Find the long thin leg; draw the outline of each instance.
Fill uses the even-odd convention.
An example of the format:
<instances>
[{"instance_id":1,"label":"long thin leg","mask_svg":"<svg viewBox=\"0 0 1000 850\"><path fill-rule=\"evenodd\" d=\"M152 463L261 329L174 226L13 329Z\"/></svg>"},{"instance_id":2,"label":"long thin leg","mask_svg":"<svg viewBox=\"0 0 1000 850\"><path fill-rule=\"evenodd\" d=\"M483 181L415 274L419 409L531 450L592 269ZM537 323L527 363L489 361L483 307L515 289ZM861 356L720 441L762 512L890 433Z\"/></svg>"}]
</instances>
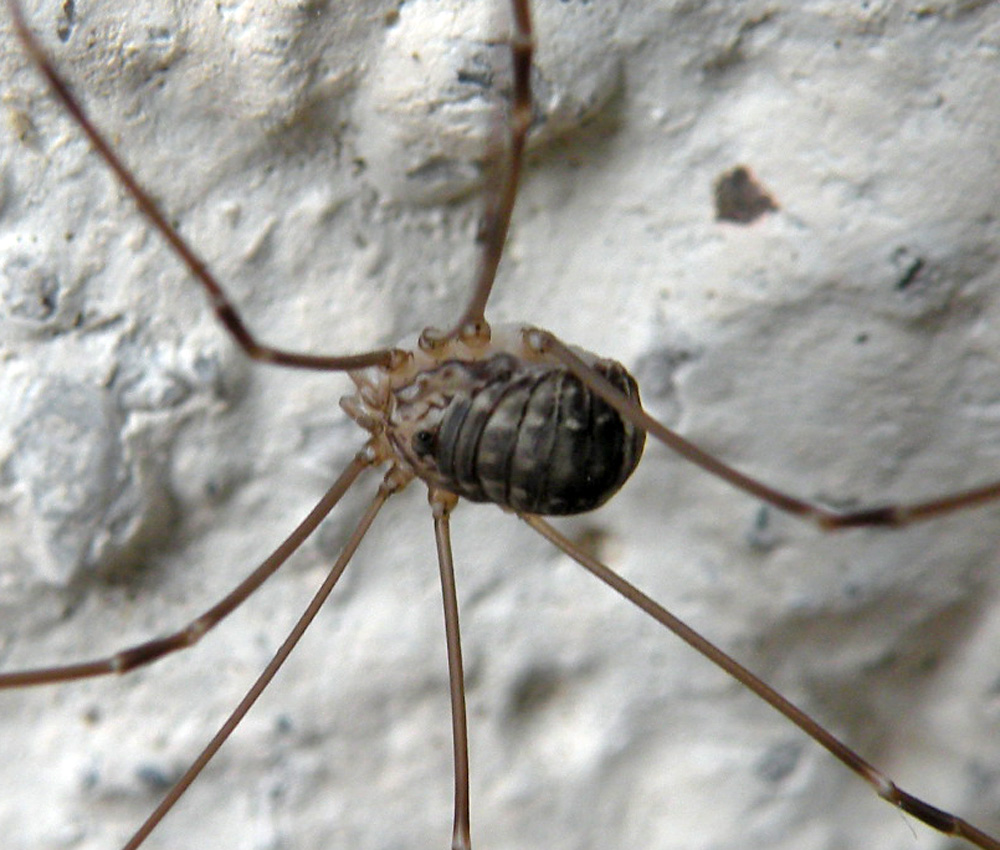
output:
<instances>
[{"instance_id":1,"label":"long thin leg","mask_svg":"<svg viewBox=\"0 0 1000 850\"><path fill-rule=\"evenodd\" d=\"M149 664L165 655L191 647L240 605L285 563L330 512L372 460L366 452L360 452L309 514L277 548L254 571L226 596L187 625L168 636L151 640L117 652L105 658L59 666L4 673L0 673L0 689L39 685L114 674L121 674L138 667Z\"/></svg>"},{"instance_id":2,"label":"long thin leg","mask_svg":"<svg viewBox=\"0 0 1000 850\"><path fill-rule=\"evenodd\" d=\"M329 596L381 508L390 496L404 486L408 478L397 477L395 470L391 470L345 545L340 555L311 601L271 660L223 725L157 807L121 850L133 850L138 848L189 787L229 737L271 681L290 654Z\"/></svg>"},{"instance_id":3,"label":"long thin leg","mask_svg":"<svg viewBox=\"0 0 1000 850\"><path fill-rule=\"evenodd\" d=\"M7 0L7 6L19 38L32 60L48 81L53 92L88 138L93 146L131 196L139 209L165 239L193 276L202 286L218 319L240 348L253 360L286 367L315 370L338 371L357 369L375 365L390 366L401 361L406 355L397 349L379 349L355 355L340 356L314 355L277 348L259 342L249 330L221 286L202 259L169 222L148 194L87 115L26 23L18 0Z\"/></svg>"},{"instance_id":4,"label":"long thin leg","mask_svg":"<svg viewBox=\"0 0 1000 850\"><path fill-rule=\"evenodd\" d=\"M822 530L829 531L861 527L898 527L924 521L956 511L1000 500L1000 481L994 481L978 487L926 501L907 504L892 504L841 512L778 490L729 466L654 419L576 355L550 332L530 328L526 333L529 346L537 352L549 355L562 364L618 411L626 419L686 459L717 477L783 511L810 521Z\"/></svg>"},{"instance_id":5,"label":"long thin leg","mask_svg":"<svg viewBox=\"0 0 1000 850\"><path fill-rule=\"evenodd\" d=\"M433 510L436 544L441 579L445 621L453 734L455 797L452 850L471 850L469 778L470 774L464 676L460 638L459 614L450 535L449 514L457 502L457 496L432 488L429 492L429 500Z\"/></svg>"},{"instance_id":6,"label":"long thin leg","mask_svg":"<svg viewBox=\"0 0 1000 850\"><path fill-rule=\"evenodd\" d=\"M891 780L804 712L718 647L710 642L618 574L580 549L545 521L536 516L520 515L524 521L599 579L684 641L766 702L810 736L870 785L878 796L936 830L967 841L983 850L1000 850L1000 841L978 829L961 818L933 806L900 788Z\"/></svg>"},{"instance_id":7,"label":"long thin leg","mask_svg":"<svg viewBox=\"0 0 1000 850\"><path fill-rule=\"evenodd\" d=\"M505 244L519 185L526 137L532 118L531 72L533 49L533 33L528 0L511 0L512 32L510 36L513 76L513 85L509 109L506 119L507 136L499 152L490 179L477 239L480 245L475 284L471 298L460 319L442 338L425 334L425 340L432 341L481 335L486 331L485 310L494 282Z\"/></svg>"}]
</instances>

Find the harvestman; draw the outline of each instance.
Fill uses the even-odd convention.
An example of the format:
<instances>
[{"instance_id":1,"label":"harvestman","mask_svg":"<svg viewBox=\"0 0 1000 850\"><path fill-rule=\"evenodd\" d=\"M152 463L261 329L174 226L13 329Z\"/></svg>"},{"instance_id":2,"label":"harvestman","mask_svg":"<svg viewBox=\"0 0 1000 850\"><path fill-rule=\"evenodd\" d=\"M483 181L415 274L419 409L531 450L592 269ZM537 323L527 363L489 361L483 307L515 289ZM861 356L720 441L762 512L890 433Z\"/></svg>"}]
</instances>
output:
<instances>
[{"instance_id":1,"label":"harvestman","mask_svg":"<svg viewBox=\"0 0 1000 850\"><path fill-rule=\"evenodd\" d=\"M980 847L1000 850L1000 842L959 818L907 793L770 687L548 524L540 515L577 513L598 506L618 490L638 462L645 434L660 441L690 461L771 506L805 519L824 531L871 526L898 527L1000 499L1000 481L926 502L839 512L780 492L725 465L651 418L640 407L634 382L622 366L567 346L546 331L528 327L490 328L484 316L513 210L531 114L532 27L528 0L511 0L513 85L505 140L498 144L480 234L481 249L472 298L458 321L448 331L425 330L414 350L384 349L348 356L314 355L270 347L256 340L202 261L172 227L83 112L28 29L15 0L7 5L23 44L64 105L138 205L204 289L219 321L250 359L287 368L350 372L358 391L341 404L371 437L316 507L278 549L229 594L182 630L93 661L0 674L0 688L23 687L126 672L192 645L242 603L287 560L369 467L388 465L383 482L318 592L270 663L212 741L125 847L138 847L203 769L276 673L334 587L385 500L418 477L428 483L442 580L450 673L455 769L454 848L470 847L465 697L448 517L459 496L504 505L578 563L770 704L868 783L878 795L929 826Z\"/></svg>"}]
</instances>

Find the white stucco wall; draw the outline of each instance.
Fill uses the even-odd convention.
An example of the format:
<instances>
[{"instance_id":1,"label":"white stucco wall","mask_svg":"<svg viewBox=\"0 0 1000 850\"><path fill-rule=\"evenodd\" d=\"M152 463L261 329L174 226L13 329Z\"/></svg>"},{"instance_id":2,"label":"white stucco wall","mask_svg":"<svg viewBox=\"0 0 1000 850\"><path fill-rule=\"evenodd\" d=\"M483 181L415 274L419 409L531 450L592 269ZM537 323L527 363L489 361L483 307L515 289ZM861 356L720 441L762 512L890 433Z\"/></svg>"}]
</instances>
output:
<instances>
[{"instance_id":1,"label":"white stucco wall","mask_svg":"<svg viewBox=\"0 0 1000 850\"><path fill-rule=\"evenodd\" d=\"M735 466L800 495L848 503L924 497L1000 477L1000 340L997 197L1000 168L1000 4L993 2L538 2L537 9L539 131L490 316L533 322L634 368L650 410ZM215 601L288 533L363 441L336 404L346 379L248 366L220 331L198 292L49 96L3 22L0 32L0 347L0 665L5 669L91 657L174 629ZM494 122L493 92L504 87L503 2L378 2L148 2L28 3L31 20L84 101L268 341L318 351L356 350L449 322L469 286L478 203L473 179ZM469 683L476 848L769 848L930 848L949 844L898 816L814 744L511 519L488 507L461 506L454 527ZM820 536L651 446L637 476L608 508L559 526L596 544L610 563L796 700L913 792L1000 833L1000 614L996 603L1000 510L983 509L902 532ZM419 485L389 505L331 603L259 706L148 844L149 848L445 848L451 821L450 731L441 618L430 519ZM291 625L362 509L353 495L282 574L197 648L125 678L0 694L0 835L11 850L112 850L126 839L230 711ZM781 208L747 227L714 220L712 182L736 164L750 166Z\"/></svg>"}]
</instances>

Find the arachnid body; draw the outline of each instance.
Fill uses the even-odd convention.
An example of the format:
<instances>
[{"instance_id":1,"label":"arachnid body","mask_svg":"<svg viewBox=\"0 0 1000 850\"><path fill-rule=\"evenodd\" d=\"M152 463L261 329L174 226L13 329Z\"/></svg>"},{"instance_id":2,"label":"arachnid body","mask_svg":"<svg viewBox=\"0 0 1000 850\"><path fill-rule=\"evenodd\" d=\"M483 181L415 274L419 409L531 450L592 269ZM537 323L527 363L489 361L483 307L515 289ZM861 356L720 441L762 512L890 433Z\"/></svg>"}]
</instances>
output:
<instances>
[{"instance_id":1,"label":"arachnid body","mask_svg":"<svg viewBox=\"0 0 1000 850\"><path fill-rule=\"evenodd\" d=\"M474 502L488 502L516 511L551 516L583 513L595 509L612 497L637 467L642 451L645 433L624 420L571 373L544 360L529 344L532 329L518 326L492 327L489 340L478 345L459 340L417 346L401 366L388 371L380 368L352 374L360 392L342 399L341 405L356 422L373 434L373 449L383 457L398 457L407 470L429 484ZM639 401L636 383L621 364L576 351L631 400Z\"/></svg>"},{"instance_id":2,"label":"arachnid body","mask_svg":"<svg viewBox=\"0 0 1000 850\"><path fill-rule=\"evenodd\" d=\"M997 477L996 192L997 5L878 10L650 5L536 3L535 143L489 317L531 322L632 367L649 410L728 462L806 497L871 501L926 498ZM351 387L347 378L248 366L218 327L202 299L13 49L3 51L5 96L3 243L3 670L107 652L176 628L231 587L300 520L365 439L335 404ZM453 322L476 263L477 182L496 130L497 94L508 91L503 5L414 2L401 7L149 5L134 22L115 4L33 11L32 20L83 98L266 340L305 350L357 350ZM912 829L796 730L495 507L464 504L453 517L469 686L475 847L912 847ZM998 813L997 511L985 508L893 533L866 531L820 536L650 444L633 481L602 510L560 525L817 715L905 785L996 833ZM276 683L146 846L444 847L452 792L447 696L433 540L420 485L388 505L340 587ZM361 513L362 496L343 504L301 555L198 647L127 677L0 694L4 742L0 829L14 847L114 848L163 795L269 657ZM712 188L719 175L746 162L779 207L746 226L714 220Z\"/></svg>"}]
</instances>

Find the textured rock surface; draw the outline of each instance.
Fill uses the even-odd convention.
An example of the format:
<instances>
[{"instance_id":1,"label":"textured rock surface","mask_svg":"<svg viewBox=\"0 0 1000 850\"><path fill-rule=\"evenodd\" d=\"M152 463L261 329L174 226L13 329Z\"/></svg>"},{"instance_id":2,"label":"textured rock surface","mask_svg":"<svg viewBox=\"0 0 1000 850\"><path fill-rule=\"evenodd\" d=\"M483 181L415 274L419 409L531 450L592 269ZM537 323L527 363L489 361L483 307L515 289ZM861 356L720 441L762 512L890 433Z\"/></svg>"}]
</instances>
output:
<instances>
[{"instance_id":1,"label":"textured rock surface","mask_svg":"<svg viewBox=\"0 0 1000 850\"><path fill-rule=\"evenodd\" d=\"M730 463L801 495L848 503L926 497L1000 476L1000 317L996 188L1000 179L1000 5L993 3L571 3L537 2L539 130L491 316L533 322L634 367L651 410ZM345 379L249 367L219 330L199 294L44 90L4 26L0 36L5 122L0 135L0 658L4 669L88 657L174 629L218 598L286 535L362 442L337 405ZM437 2L269 3L44 4L31 19L92 111L268 341L330 352L389 342L454 316L474 264L475 176L495 121L494 94L505 87L502 3ZM948 844L903 820L796 730L497 510L464 505L454 517L472 725L474 836L477 848L913 848ZM561 526L810 710L909 788L1000 833L1000 618L996 603L1000 511L986 509L900 533L813 534L652 446L636 478L609 507ZM450 740L443 641L431 528L420 486L390 504L342 585L274 686L148 846L256 848L445 848L451 819ZM350 498L277 579L198 648L123 679L0 694L0 835L12 850L117 848L211 735L289 628L362 508L363 494ZM714 219L714 181L737 165L747 165L779 208L746 226Z\"/></svg>"}]
</instances>

